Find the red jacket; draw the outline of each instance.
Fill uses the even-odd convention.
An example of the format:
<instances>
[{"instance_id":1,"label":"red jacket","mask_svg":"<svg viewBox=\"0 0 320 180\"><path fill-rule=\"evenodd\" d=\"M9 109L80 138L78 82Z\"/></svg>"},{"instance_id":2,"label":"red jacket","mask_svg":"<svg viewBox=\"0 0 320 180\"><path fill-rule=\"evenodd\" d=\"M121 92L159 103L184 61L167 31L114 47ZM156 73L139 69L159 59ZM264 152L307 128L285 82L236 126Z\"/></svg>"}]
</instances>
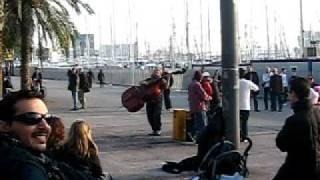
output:
<instances>
[{"instance_id":1,"label":"red jacket","mask_svg":"<svg viewBox=\"0 0 320 180\"><path fill-rule=\"evenodd\" d=\"M201 83L203 88L208 95L212 97L213 93L213 90L210 82L206 80Z\"/></svg>"},{"instance_id":2,"label":"red jacket","mask_svg":"<svg viewBox=\"0 0 320 180\"><path fill-rule=\"evenodd\" d=\"M203 88L200 82L193 80L189 86L188 89L188 99L189 103L190 113L200 112L203 111L207 111L208 109L206 102L211 100L211 96L208 96L208 95Z\"/></svg>"}]
</instances>

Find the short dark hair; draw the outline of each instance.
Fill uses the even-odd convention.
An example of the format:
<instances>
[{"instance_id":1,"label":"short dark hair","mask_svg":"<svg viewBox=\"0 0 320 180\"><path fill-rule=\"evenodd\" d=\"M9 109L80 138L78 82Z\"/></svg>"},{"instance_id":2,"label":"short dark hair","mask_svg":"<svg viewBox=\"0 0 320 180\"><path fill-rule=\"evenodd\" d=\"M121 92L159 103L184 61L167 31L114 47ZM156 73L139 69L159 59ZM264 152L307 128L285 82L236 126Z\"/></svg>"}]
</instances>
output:
<instances>
[{"instance_id":1,"label":"short dark hair","mask_svg":"<svg viewBox=\"0 0 320 180\"><path fill-rule=\"evenodd\" d=\"M31 90L18 90L20 91L10 93L5 96L4 97L0 102L0 120L5 121L11 121L12 118L15 114L16 113L15 104L22 100L27 99L34 99L34 98L42 100L44 102L45 102L43 96L39 92Z\"/></svg>"},{"instance_id":2,"label":"short dark hair","mask_svg":"<svg viewBox=\"0 0 320 180\"><path fill-rule=\"evenodd\" d=\"M194 73L193 80L195 80L200 81L202 77L202 73L199 71L195 71Z\"/></svg>"},{"instance_id":3,"label":"short dark hair","mask_svg":"<svg viewBox=\"0 0 320 180\"><path fill-rule=\"evenodd\" d=\"M310 85L306 79L302 77L296 77L291 81L291 85L290 92L295 92L299 100L308 99L310 91Z\"/></svg>"},{"instance_id":4,"label":"short dark hair","mask_svg":"<svg viewBox=\"0 0 320 180\"><path fill-rule=\"evenodd\" d=\"M239 77L240 79L245 77L245 70L243 68L239 68Z\"/></svg>"}]
</instances>

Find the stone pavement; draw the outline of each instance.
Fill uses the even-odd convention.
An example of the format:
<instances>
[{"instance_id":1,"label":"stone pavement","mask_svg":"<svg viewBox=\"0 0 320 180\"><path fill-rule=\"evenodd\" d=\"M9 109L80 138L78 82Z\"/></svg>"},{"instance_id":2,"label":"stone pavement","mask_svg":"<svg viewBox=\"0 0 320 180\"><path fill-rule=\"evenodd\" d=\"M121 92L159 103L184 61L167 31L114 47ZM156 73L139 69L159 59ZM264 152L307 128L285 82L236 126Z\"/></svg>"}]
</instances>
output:
<instances>
[{"instance_id":1,"label":"stone pavement","mask_svg":"<svg viewBox=\"0 0 320 180\"><path fill-rule=\"evenodd\" d=\"M151 131L146 118L145 110L135 113L128 113L121 105L120 97L125 87L109 86L100 89L96 84L87 95L88 101L88 108L84 110L74 111L70 111L72 105L71 94L67 89L67 81L58 81L48 80L43 83L47 88L48 95L47 98L49 108L51 112L62 117L67 127L76 119L83 119L87 121L92 125L95 138L100 150L100 156L104 171L110 172L116 180L141 180L154 179L158 180L167 179L172 180L185 179L189 179L193 173L185 173L178 175L167 174L160 169L163 161L178 161L186 157L193 155L196 151L196 145L192 145L181 142L173 141L171 137L172 129L172 113L164 110L162 115L163 129L162 137L151 137L147 135ZM248 165L250 173L248 180L267 180L272 178L284 160L285 154L280 152L275 146L275 136L283 124L286 116L290 115L290 111L286 105L283 112L276 112L264 111L251 113L249 123L249 133L253 140L254 144L248 159ZM172 98L174 107L181 108L187 108L187 94L184 92L172 92ZM17 78L13 78L15 86L19 84ZM242 144L242 149L246 145Z\"/></svg>"}]
</instances>

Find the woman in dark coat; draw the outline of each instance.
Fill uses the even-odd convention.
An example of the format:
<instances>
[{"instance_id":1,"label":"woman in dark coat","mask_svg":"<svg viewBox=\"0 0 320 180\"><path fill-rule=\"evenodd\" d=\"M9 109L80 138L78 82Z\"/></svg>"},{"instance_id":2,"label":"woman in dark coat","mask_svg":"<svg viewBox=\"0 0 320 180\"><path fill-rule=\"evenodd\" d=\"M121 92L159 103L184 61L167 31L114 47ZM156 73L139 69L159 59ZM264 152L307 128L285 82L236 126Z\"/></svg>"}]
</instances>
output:
<instances>
[{"instance_id":1,"label":"woman in dark coat","mask_svg":"<svg viewBox=\"0 0 320 180\"><path fill-rule=\"evenodd\" d=\"M320 153L315 149L319 147L319 141L317 137L319 136L318 127L320 120L319 110L313 109L311 104L308 98L309 92L310 87L306 79L298 77L292 81L290 96L291 105L294 112L294 114L288 118L287 118L285 123L278 135L277 134L276 143L277 147L283 152L287 152L287 156L285 161L283 165L282 165L274 179L275 180L296 180L294 179L316 180L316 162L320 160L317 159L316 152Z\"/></svg>"}]
</instances>

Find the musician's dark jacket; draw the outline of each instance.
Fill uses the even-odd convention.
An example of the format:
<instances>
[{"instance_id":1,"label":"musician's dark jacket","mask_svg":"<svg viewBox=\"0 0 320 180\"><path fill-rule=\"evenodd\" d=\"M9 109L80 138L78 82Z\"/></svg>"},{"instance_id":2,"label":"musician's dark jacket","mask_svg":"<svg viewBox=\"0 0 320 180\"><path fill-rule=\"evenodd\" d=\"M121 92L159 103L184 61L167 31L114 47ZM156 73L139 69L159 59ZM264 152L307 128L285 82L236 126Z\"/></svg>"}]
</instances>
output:
<instances>
[{"instance_id":1,"label":"musician's dark jacket","mask_svg":"<svg viewBox=\"0 0 320 180\"><path fill-rule=\"evenodd\" d=\"M162 74L162 75L167 82L169 82L168 87L169 90L173 85L174 83L174 80L172 74L167 73L169 72L164 71Z\"/></svg>"},{"instance_id":2,"label":"musician's dark jacket","mask_svg":"<svg viewBox=\"0 0 320 180\"><path fill-rule=\"evenodd\" d=\"M319 124L320 119L316 117L314 113L317 113L320 118L319 111L312 109L312 106L309 100L301 100L291 105L294 112L294 114L286 119L285 123L278 135L277 134L276 143L277 147L283 152L287 152L287 156L285 162L281 167L278 172L274 180L305 179L316 179L315 174L316 165L316 161L320 161L316 157L316 153L320 154L320 151L315 149L316 145L314 141L320 132L312 133L311 128L312 130L311 123L313 122Z\"/></svg>"},{"instance_id":3,"label":"musician's dark jacket","mask_svg":"<svg viewBox=\"0 0 320 180\"><path fill-rule=\"evenodd\" d=\"M159 94L151 92L148 92L149 96L150 97L146 98L146 102L149 103L153 104L157 104L162 102L163 91L167 86L167 81L164 79L160 79L162 78L156 75L152 74L150 79L149 77L146 81L149 81L150 85L147 86L149 86L149 90L151 91L155 90L152 88L157 85L160 91L160 93ZM156 94L158 95L155 95Z\"/></svg>"}]
</instances>

